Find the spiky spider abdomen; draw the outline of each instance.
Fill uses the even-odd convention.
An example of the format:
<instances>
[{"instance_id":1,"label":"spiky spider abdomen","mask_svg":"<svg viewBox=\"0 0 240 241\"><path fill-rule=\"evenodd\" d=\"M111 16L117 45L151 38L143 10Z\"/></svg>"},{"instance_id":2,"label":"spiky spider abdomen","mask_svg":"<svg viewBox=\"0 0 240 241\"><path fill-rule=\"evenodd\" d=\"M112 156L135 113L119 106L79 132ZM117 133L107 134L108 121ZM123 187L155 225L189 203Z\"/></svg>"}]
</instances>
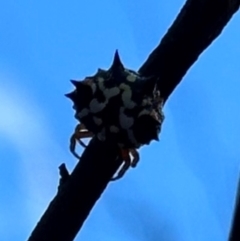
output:
<instances>
[{"instance_id":1,"label":"spiky spider abdomen","mask_svg":"<svg viewBox=\"0 0 240 241\"><path fill-rule=\"evenodd\" d=\"M158 140L158 137L164 117L161 110L162 106L162 100L160 99L159 92L156 88L158 78L154 77L145 77L141 76L136 72L125 68L121 62L117 51L116 51L113 63L109 70L98 69L98 72L93 76L85 78L83 81L72 81L76 89L72 92L66 95L72 100L74 104L73 108L76 110L75 117L82 125L79 132L74 134L76 138L96 135L100 141L109 139L115 142L123 150L128 150L136 157L135 162L139 159L135 149L145 144L149 144L151 140ZM122 151L122 157L126 159L126 153Z\"/></svg>"}]
</instances>

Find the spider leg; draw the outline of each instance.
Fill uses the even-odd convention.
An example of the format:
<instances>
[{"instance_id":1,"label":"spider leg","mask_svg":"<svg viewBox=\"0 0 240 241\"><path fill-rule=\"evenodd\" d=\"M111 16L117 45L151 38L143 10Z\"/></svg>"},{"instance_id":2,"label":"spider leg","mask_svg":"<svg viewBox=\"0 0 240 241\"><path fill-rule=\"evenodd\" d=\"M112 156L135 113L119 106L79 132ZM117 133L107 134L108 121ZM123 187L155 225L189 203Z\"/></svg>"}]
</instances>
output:
<instances>
[{"instance_id":1,"label":"spider leg","mask_svg":"<svg viewBox=\"0 0 240 241\"><path fill-rule=\"evenodd\" d=\"M80 142L78 143L85 148L86 146L82 141L81 139L86 138L93 137L93 133L92 133L86 129L84 125L82 123L77 125L74 132L70 138L70 150L73 155L78 159L80 159L80 156L75 152L76 142L76 141Z\"/></svg>"},{"instance_id":2,"label":"spider leg","mask_svg":"<svg viewBox=\"0 0 240 241\"><path fill-rule=\"evenodd\" d=\"M109 180L114 181L121 178L129 168L131 164L131 158L129 154L129 149L120 149L120 156L121 158L124 162L123 166L121 168L117 174L116 177L111 178L111 179Z\"/></svg>"},{"instance_id":3,"label":"spider leg","mask_svg":"<svg viewBox=\"0 0 240 241\"><path fill-rule=\"evenodd\" d=\"M131 167L136 167L137 163L139 162L140 158L138 151L135 149L131 149L129 150L133 158L132 162L131 163Z\"/></svg>"}]
</instances>

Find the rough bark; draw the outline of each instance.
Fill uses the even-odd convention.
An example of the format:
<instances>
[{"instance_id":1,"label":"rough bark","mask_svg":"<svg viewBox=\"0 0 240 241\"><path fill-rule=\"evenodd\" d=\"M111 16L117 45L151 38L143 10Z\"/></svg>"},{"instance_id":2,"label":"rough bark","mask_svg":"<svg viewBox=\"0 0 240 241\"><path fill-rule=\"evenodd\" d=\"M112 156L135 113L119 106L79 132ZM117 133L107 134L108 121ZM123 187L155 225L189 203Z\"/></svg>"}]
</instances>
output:
<instances>
[{"instance_id":1,"label":"rough bark","mask_svg":"<svg viewBox=\"0 0 240 241\"><path fill-rule=\"evenodd\" d=\"M109 143L101 143L94 137L83 154L80 161L69 176L63 165L60 173L64 173L59 190L33 231L28 241L72 241L75 237L95 204L105 189L110 179L122 163L117 157L117 149ZM161 41L159 45L151 54L147 60L139 70L142 74L149 75L155 74L160 76L160 80L159 85L165 101L180 82L187 71L200 55L222 31L233 15L238 9L240 4L240 0L188 0L171 27Z\"/></svg>"}]
</instances>

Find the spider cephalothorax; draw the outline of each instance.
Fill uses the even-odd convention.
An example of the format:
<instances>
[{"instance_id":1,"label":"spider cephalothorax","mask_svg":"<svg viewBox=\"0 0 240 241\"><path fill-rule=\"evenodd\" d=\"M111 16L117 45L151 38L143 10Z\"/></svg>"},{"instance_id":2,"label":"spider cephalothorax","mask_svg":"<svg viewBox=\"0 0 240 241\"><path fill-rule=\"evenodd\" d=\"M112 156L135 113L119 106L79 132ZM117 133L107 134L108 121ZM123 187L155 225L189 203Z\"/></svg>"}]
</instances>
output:
<instances>
[{"instance_id":1,"label":"spider cephalothorax","mask_svg":"<svg viewBox=\"0 0 240 241\"><path fill-rule=\"evenodd\" d=\"M158 135L161 129L161 125L164 119L162 111L162 100L160 97L160 93L156 88L158 79L155 77L145 77L132 70L126 69L121 62L117 51L116 51L112 65L108 70L98 69L97 73L91 77L87 77L82 81L71 80L75 87L75 90L67 95L74 103L73 107L76 111L75 118L79 120L81 124L77 126L74 134L71 138L71 151L77 156L75 152L75 143L77 139L81 143L82 138L95 136L102 141L110 139L116 142L121 150L121 155L124 161L129 163L130 158L128 153L130 153L135 157L132 166L135 166L139 158L136 149L145 144L149 144L151 140L158 140ZM126 170L131 163L125 166ZM123 176L124 171L121 171Z\"/></svg>"}]
</instances>

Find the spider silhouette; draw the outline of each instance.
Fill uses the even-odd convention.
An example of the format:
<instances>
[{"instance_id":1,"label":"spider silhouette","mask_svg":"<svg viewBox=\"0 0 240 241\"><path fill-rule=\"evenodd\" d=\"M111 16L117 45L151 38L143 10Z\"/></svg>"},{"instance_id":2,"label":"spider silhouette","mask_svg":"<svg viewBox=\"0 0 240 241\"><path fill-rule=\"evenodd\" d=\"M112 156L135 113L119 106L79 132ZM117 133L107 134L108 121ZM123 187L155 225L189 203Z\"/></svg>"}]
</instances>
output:
<instances>
[{"instance_id":1,"label":"spider silhouette","mask_svg":"<svg viewBox=\"0 0 240 241\"><path fill-rule=\"evenodd\" d=\"M73 108L76 110L75 117L80 123L76 128L70 139L70 150L76 158L80 156L74 151L77 141L84 147L86 147L82 139L96 136L101 141L108 139L115 141L119 148L119 155L124 163L117 175L111 180L116 180L123 176L126 171L130 166L135 167L139 160L139 154L137 149L143 145L148 144L153 140L158 140L158 136L160 132L162 123L164 119L164 115L162 111L163 101L157 88L157 82L158 78L154 77L146 77L140 76L137 72L125 68L121 62L118 52L116 51L112 65L109 70L98 69L97 73L93 76L87 77L82 81L71 80L76 89L72 92L65 95L74 102Z\"/></svg>"}]
</instances>

